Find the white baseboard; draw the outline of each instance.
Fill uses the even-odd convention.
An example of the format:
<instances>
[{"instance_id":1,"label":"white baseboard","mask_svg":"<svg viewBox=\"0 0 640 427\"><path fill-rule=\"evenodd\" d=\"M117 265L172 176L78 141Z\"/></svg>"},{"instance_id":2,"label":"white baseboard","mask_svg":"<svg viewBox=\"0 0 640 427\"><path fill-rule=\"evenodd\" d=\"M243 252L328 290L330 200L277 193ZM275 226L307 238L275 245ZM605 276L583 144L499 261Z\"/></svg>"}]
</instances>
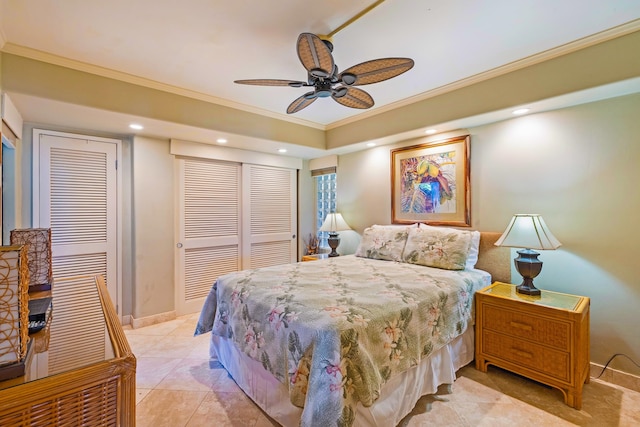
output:
<instances>
[{"instance_id":1,"label":"white baseboard","mask_svg":"<svg viewBox=\"0 0 640 427\"><path fill-rule=\"evenodd\" d=\"M155 315L139 318L137 319L131 316L131 325L133 329L149 326L160 323L176 319L177 318L175 310L170 312L160 313Z\"/></svg>"},{"instance_id":2,"label":"white baseboard","mask_svg":"<svg viewBox=\"0 0 640 427\"><path fill-rule=\"evenodd\" d=\"M132 316L130 315L123 315L121 320L121 324L124 326L125 325L130 325L132 320Z\"/></svg>"},{"instance_id":3,"label":"white baseboard","mask_svg":"<svg viewBox=\"0 0 640 427\"><path fill-rule=\"evenodd\" d=\"M604 366L590 362L590 373L592 378L597 378L600 380L608 382L635 391L640 392L640 376L638 376L621 371L613 369L608 366L604 372L603 371Z\"/></svg>"}]
</instances>

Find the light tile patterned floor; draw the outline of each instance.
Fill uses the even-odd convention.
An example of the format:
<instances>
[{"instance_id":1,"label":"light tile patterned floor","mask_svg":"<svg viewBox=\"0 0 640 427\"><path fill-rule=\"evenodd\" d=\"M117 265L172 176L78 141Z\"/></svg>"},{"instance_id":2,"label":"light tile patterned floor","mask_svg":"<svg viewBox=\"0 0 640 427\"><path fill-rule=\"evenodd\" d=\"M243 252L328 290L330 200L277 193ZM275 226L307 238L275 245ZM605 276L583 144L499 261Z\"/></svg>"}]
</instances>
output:
<instances>
[{"instance_id":1,"label":"light tile patterned floor","mask_svg":"<svg viewBox=\"0 0 640 427\"><path fill-rule=\"evenodd\" d=\"M222 368L210 369L208 358L208 335L192 337L198 315L194 314L171 321L139 329L124 328L137 360L137 397L136 418L138 427L152 426L156 427L237 426L267 427L277 425L252 403ZM561 426L628 427L640 425L640 393L597 380L585 385L582 410L578 411L563 404L561 392L491 366L488 373L481 373L470 365L460 370L451 394L424 396L401 424L408 427L429 426L488 426L492 427L509 426Z\"/></svg>"}]
</instances>

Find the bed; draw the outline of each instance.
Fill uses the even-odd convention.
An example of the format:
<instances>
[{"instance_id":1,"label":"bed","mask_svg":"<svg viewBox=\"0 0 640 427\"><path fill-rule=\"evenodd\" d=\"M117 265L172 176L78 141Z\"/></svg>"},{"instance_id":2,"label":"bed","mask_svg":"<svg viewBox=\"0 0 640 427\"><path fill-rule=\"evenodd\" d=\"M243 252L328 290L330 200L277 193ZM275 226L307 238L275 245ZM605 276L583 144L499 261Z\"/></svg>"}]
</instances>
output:
<instances>
[{"instance_id":1,"label":"bed","mask_svg":"<svg viewBox=\"0 0 640 427\"><path fill-rule=\"evenodd\" d=\"M435 393L441 384L453 384L456 371L474 359L473 318L473 294L495 280L510 282L510 250L493 246L500 234L417 226L371 226L364 231L360 245L354 255L242 271L218 277L205 302L196 329L196 335L211 332L210 358L221 364L249 397L276 421L285 426L396 426L411 410L422 395Z\"/></svg>"}]
</instances>

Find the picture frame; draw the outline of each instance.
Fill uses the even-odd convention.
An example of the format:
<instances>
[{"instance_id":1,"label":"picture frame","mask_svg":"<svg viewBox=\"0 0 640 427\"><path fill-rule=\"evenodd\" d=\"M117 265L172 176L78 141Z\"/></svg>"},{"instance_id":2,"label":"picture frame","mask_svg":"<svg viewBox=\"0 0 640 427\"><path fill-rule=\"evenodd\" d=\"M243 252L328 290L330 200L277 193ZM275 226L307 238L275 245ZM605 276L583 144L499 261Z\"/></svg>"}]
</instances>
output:
<instances>
[{"instance_id":1,"label":"picture frame","mask_svg":"<svg viewBox=\"0 0 640 427\"><path fill-rule=\"evenodd\" d=\"M469 163L470 135L394 149L391 152L391 178L392 222L398 224L424 223L430 225L442 225L462 227L470 227L470 167Z\"/></svg>"}]
</instances>

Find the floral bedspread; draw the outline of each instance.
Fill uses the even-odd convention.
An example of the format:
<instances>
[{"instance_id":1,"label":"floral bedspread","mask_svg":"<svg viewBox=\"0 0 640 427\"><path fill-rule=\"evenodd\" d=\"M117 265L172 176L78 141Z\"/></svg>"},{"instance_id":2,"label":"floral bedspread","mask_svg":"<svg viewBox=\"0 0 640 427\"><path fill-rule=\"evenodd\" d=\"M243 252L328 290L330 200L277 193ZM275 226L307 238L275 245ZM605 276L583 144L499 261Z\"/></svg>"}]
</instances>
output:
<instances>
[{"instance_id":1,"label":"floral bedspread","mask_svg":"<svg viewBox=\"0 0 640 427\"><path fill-rule=\"evenodd\" d=\"M393 376L417 364L423 359L461 334L471 325L473 293L487 284L485 275L475 270L450 271L411 264L349 256L342 256L327 260L299 263L242 271L219 277L206 300L195 334L210 332L232 340L240 351L258 361L281 382L288 385L291 403L304 408L301 426L350 426L353 422L357 402L369 406L375 402L384 383Z\"/></svg>"}]
</instances>

